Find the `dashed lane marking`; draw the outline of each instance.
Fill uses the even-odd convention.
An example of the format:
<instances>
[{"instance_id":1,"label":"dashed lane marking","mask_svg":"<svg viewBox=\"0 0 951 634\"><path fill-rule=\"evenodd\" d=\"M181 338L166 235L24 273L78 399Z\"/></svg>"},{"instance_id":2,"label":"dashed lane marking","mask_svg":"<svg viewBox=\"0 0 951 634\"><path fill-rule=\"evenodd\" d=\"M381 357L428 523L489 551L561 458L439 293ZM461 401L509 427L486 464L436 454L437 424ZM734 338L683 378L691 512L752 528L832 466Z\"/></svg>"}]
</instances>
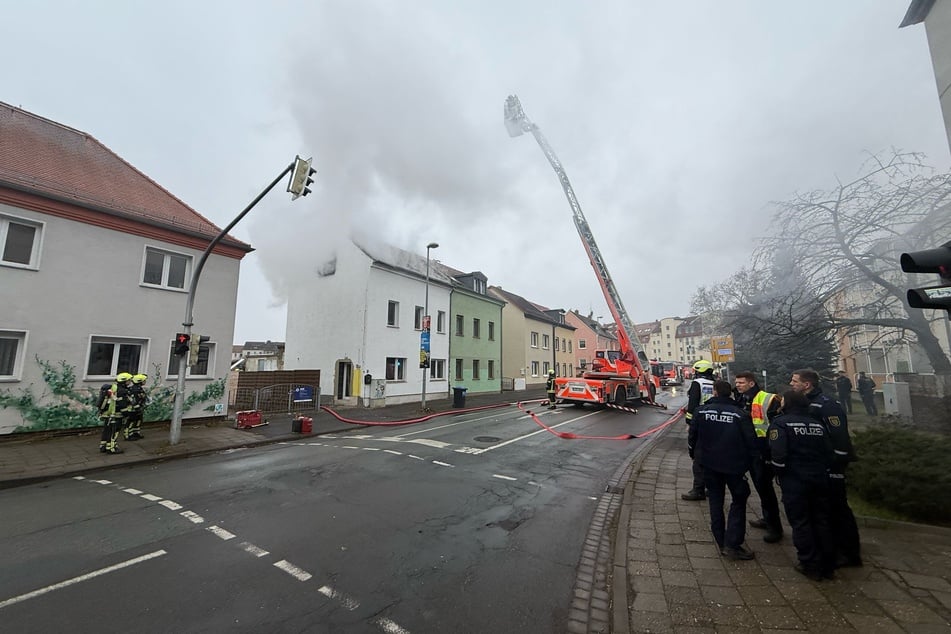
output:
<instances>
[{"instance_id":1,"label":"dashed lane marking","mask_svg":"<svg viewBox=\"0 0 951 634\"><path fill-rule=\"evenodd\" d=\"M205 522L204 518L197 514L192 511L185 510L187 511L181 511L180 515L187 518L192 522L197 524Z\"/></svg>"},{"instance_id":2,"label":"dashed lane marking","mask_svg":"<svg viewBox=\"0 0 951 634\"><path fill-rule=\"evenodd\" d=\"M396 623L389 619L382 617L376 620L376 624L387 634L410 634L409 630L404 629Z\"/></svg>"},{"instance_id":3,"label":"dashed lane marking","mask_svg":"<svg viewBox=\"0 0 951 634\"><path fill-rule=\"evenodd\" d=\"M243 542L239 545L247 552L257 557L262 557L268 555L270 551L267 551L255 545L248 542Z\"/></svg>"},{"instance_id":4,"label":"dashed lane marking","mask_svg":"<svg viewBox=\"0 0 951 634\"><path fill-rule=\"evenodd\" d=\"M182 508L182 505L170 500L163 500L157 503L171 510L178 510Z\"/></svg>"},{"instance_id":5,"label":"dashed lane marking","mask_svg":"<svg viewBox=\"0 0 951 634\"><path fill-rule=\"evenodd\" d=\"M273 565L300 581L306 581L313 577L311 574L285 560L277 561Z\"/></svg>"},{"instance_id":6,"label":"dashed lane marking","mask_svg":"<svg viewBox=\"0 0 951 634\"><path fill-rule=\"evenodd\" d=\"M492 477L505 480L512 481L517 481L517 478L498 474L493 474Z\"/></svg>"},{"instance_id":7,"label":"dashed lane marking","mask_svg":"<svg viewBox=\"0 0 951 634\"><path fill-rule=\"evenodd\" d=\"M150 494L145 494L141 495L141 497L146 500L156 502L162 500L163 498L159 496L157 496Z\"/></svg>"},{"instance_id":8,"label":"dashed lane marking","mask_svg":"<svg viewBox=\"0 0 951 634\"><path fill-rule=\"evenodd\" d=\"M130 494L135 495L141 495L143 492L140 490L132 488L124 488L123 491Z\"/></svg>"},{"instance_id":9,"label":"dashed lane marking","mask_svg":"<svg viewBox=\"0 0 951 634\"><path fill-rule=\"evenodd\" d=\"M388 449L384 449L383 451L391 454L400 456L405 455L401 452L397 451Z\"/></svg>"},{"instance_id":10,"label":"dashed lane marking","mask_svg":"<svg viewBox=\"0 0 951 634\"><path fill-rule=\"evenodd\" d=\"M331 599L337 601L343 605L347 610L352 611L358 608L360 604L358 601L326 585L319 588L318 592Z\"/></svg>"},{"instance_id":11,"label":"dashed lane marking","mask_svg":"<svg viewBox=\"0 0 951 634\"><path fill-rule=\"evenodd\" d=\"M450 467L454 467L454 465L447 463L435 460L432 460L432 463L441 466Z\"/></svg>"},{"instance_id":12,"label":"dashed lane marking","mask_svg":"<svg viewBox=\"0 0 951 634\"><path fill-rule=\"evenodd\" d=\"M236 536L228 531L216 525L210 526L205 529L217 536L221 539L225 541L235 538Z\"/></svg>"}]
</instances>

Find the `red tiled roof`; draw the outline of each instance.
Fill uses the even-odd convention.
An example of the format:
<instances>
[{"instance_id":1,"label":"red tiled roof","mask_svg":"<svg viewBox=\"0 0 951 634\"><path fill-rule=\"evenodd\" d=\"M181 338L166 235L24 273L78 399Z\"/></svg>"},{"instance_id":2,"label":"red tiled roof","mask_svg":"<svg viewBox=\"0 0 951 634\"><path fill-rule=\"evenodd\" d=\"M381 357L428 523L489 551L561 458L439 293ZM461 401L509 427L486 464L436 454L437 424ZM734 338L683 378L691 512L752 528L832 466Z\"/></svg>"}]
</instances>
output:
<instances>
[{"instance_id":1,"label":"red tiled roof","mask_svg":"<svg viewBox=\"0 0 951 634\"><path fill-rule=\"evenodd\" d=\"M128 218L158 223L170 229L211 237L221 232L219 228L140 171L125 161L89 134L52 121L0 101L0 185L60 200L80 206L117 213ZM247 251L252 250L249 245L228 236L224 241Z\"/></svg>"}]
</instances>

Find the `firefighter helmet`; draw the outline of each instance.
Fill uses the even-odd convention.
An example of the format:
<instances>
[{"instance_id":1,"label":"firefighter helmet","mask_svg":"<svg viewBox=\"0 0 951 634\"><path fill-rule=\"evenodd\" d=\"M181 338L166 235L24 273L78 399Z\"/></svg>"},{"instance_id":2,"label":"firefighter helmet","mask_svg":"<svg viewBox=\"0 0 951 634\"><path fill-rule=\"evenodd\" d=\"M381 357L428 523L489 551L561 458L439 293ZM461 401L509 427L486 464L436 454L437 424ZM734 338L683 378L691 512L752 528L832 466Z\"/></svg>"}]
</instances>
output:
<instances>
[{"instance_id":1,"label":"firefighter helmet","mask_svg":"<svg viewBox=\"0 0 951 634\"><path fill-rule=\"evenodd\" d=\"M124 383L133 380L133 375L127 372L122 372L116 375L116 382Z\"/></svg>"},{"instance_id":2,"label":"firefighter helmet","mask_svg":"<svg viewBox=\"0 0 951 634\"><path fill-rule=\"evenodd\" d=\"M555 371L556 370L552 369L548 371L549 376L553 376L555 375Z\"/></svg>"},{"instance_id":3,"label":"firefighter helmet","mask_svg":"<svg viewBox=\"0 0 951 634\"><path fill-rule=\"evenodd\" d=\"M702 359L694 363L693 368L695 372L702 374L713 370L712 362Z\"/></svg>"},{"instance_id":4,"label":"firefighter helmet","mask_svg":"<svg viewBox=\"0 0 951 634\"><path fill-rule=\"evenodd\" d=\"M143 374L139 373L141 374L137 374L132 377L132 381L137 384L141 384L145 382L147 379L147 375Z\"/></svg>"}]
</instances>

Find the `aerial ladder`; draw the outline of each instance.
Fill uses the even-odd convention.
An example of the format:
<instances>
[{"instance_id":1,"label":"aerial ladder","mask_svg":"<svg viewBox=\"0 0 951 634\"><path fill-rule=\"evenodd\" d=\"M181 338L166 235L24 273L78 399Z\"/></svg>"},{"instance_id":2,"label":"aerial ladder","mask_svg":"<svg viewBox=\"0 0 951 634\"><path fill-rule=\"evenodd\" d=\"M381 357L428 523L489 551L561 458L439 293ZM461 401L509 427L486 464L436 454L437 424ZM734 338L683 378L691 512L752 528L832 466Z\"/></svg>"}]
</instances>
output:
<instances>
[{"instance_id":1,"label":"aerial ladder","mask_svg":"<svg viewBox=\"0 0 951 634\"><path fill-rule=\"evenodd\" d=\"M635 328L626 311L562 164L538 127L528 119L517 96L511 95L505 100L504 113L505 125L509 135L514 138L526 132L532 133L558 177L570 205L574 223L599 282L606 302L617 327L620 351L598 350L588 371L580 378L560 377L556 380L557 396L560 400L577 404L591 403L621 406L638 399L647 404L657 405L654 399L658 385L650 370L649 360L636 335Z\"/></svg>"}]
</instances>

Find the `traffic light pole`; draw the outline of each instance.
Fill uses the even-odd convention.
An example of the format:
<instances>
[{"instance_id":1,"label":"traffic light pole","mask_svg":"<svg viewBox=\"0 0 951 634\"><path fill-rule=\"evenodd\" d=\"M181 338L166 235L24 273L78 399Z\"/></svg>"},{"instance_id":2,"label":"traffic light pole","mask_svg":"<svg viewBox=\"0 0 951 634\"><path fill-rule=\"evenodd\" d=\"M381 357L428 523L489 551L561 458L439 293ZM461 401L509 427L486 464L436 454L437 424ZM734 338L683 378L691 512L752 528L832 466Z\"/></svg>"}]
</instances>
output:
<instances>
[{"instance_id":1,"label":"traffic light pole","mask_svg":"<svg viewBox=\"0 0 951 634\"><path fill-rule=\"evenodd\" d=\"M212 240L201 255L192 275L186 301L185 319L182 324L184 328L183 332L191 337L194 299L200 275L207 259L213 249L230 230L272 189L288 174L295 168L296 163L292 163L285 168L270 185L257 196L239 215ZM170 430L170 444L174 445L180 442L182 421L184 406L185 378L187 367L187 355L180 355L178 361L178 371Z\"/></svg>"}]
</instances>

